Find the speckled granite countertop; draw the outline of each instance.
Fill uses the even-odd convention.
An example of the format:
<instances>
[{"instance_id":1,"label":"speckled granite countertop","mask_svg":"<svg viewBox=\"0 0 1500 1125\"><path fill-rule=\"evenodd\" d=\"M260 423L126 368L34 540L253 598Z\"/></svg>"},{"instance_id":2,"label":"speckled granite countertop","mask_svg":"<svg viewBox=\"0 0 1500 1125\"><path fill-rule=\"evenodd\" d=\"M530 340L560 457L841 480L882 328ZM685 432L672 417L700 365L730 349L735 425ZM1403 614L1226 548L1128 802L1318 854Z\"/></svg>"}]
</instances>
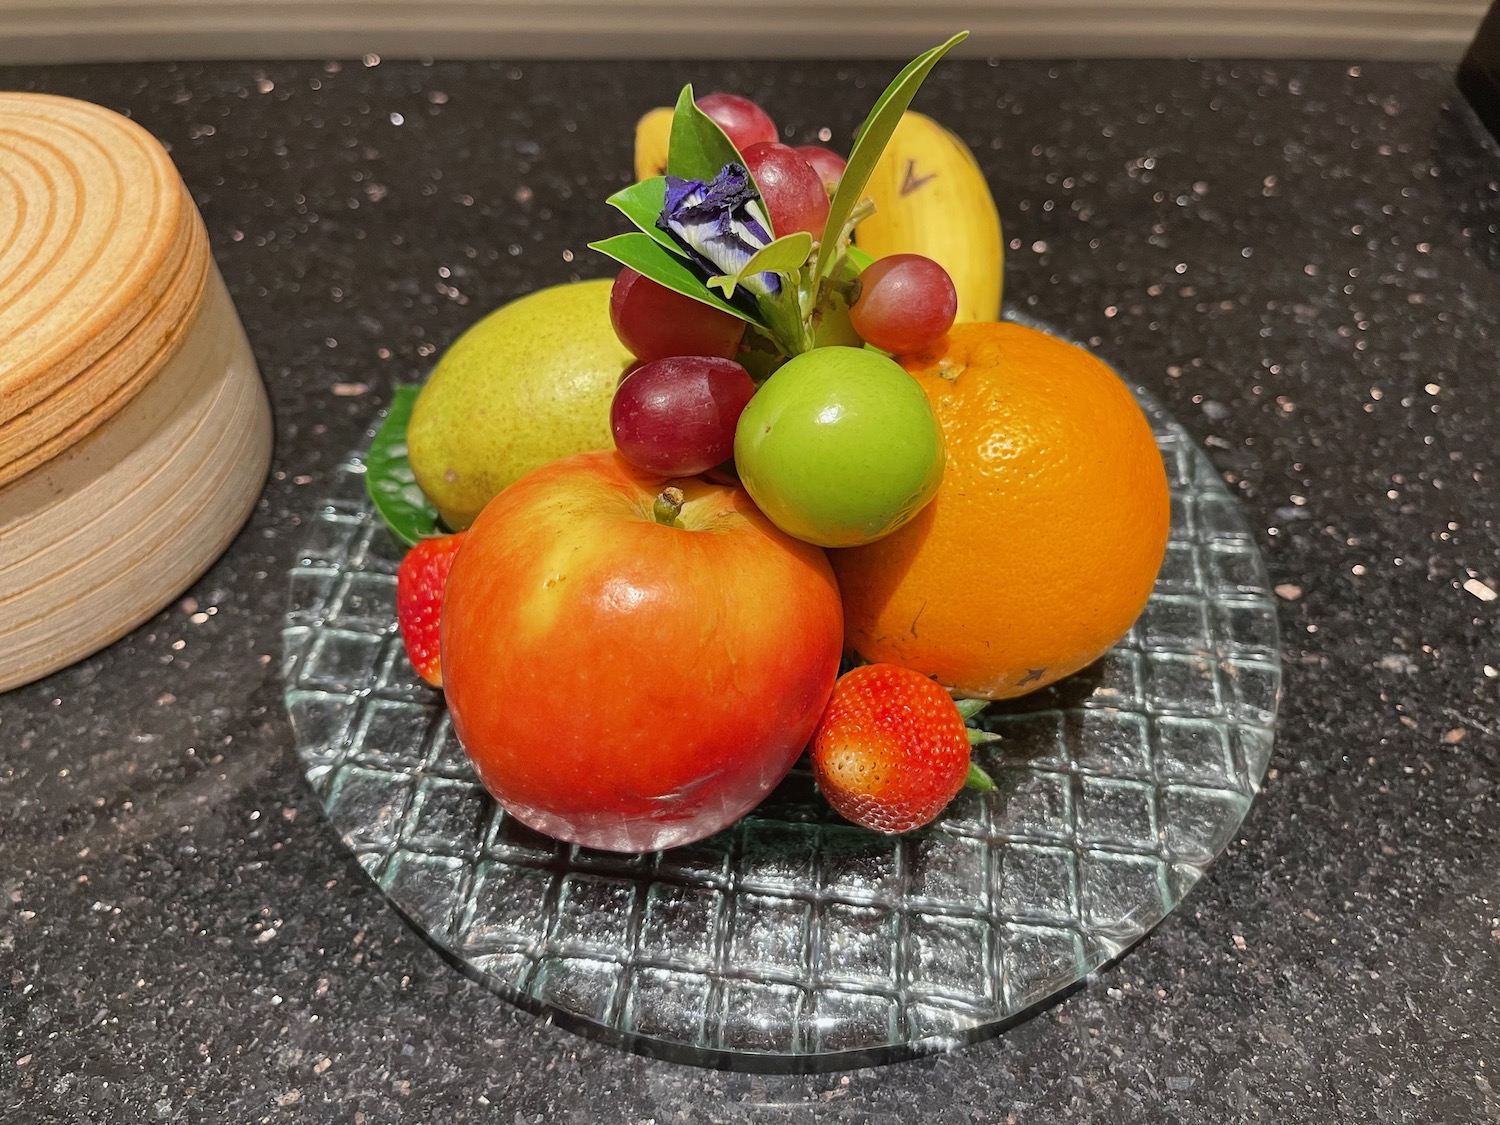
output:
<instances>
[{"instance_id":1,"label":"speckled granite countertop","mask_svg":"<svg viewBox=\"0 0 1500 1125\"><path fill-rule=\"evenodd\" d=\"M1081 338L1153 389L1199 439L1244 500L1279 590L1287 665L1281 736L1266 788L1235 843L1180 910L1088 986L999 1038L931 1059L813 1077L749 1077L658 1063L589 1042L515 1009L453 971L391 911L327 827L295 764L276 671L289 565L321 485L398 383L420 378L439 350L482 312L539 285L606 271L584 242L614 228L602 198L628 174L632 120L688 80L757 95L800 141L826 127L846 139L892 65L398 64L365 62L0 69L0 86L71 94L127 111L169 145L202 210L273 397L278 438L271 482L247 530L186 598L113 647L75 668L0 698L0 1117L7 1121L674 1122L959 1122L1500 1121L1500 735L1498 731L1500 539L1494 460L1500 427L1500 157L1472 127L1444 68L1392 64L1135 62L943 64L921 105L965 135L992 179L1007 229L1009 299Z\"/></svg>"}]
</instances>

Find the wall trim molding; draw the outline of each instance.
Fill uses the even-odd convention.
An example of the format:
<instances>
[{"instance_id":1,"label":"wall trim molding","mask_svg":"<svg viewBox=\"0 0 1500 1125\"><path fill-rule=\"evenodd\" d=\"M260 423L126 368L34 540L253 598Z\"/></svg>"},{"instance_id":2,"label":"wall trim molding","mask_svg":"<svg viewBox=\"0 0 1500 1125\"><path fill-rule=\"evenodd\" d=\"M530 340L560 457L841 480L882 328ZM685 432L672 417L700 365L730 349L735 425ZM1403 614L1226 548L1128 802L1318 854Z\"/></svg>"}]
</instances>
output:
<instances>
[{"instance_id":1,"label":"wall trim molding","mask_svg":"<svg viewBox=\"0 0 1500 1125\"><path fill-rule=\"evenodd\" d=\"M1326 57L1455 60L1462 55L1486 8L1484 0L1063 0L969 0L756 0L754 5L718 0L0 0L0 63L220 58L316 58L374 53L392 57L622 58L629 57L903 57L963 26L974 33L961 52L972 57Z\"/></svg>"}]
</instances>

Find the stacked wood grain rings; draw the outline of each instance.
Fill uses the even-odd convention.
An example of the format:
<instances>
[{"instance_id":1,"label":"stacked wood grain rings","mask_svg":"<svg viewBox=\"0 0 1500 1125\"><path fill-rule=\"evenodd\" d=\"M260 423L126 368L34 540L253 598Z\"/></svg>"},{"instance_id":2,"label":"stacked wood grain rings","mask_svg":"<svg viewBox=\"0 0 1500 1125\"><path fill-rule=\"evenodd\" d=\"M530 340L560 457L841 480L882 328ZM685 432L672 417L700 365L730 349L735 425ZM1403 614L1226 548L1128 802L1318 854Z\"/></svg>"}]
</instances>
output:
<instances>
[{"instance_id":1,"label":"stacked wood grain rings","mask_svg":"<svg viewBox=\"0 0 1500 1125\"><path fill-rule=\"evenodd\" d=\"M165 151L146 131L118 114L84 102L44 95L0 93L0 691L35 679L102 648L171 602L221 554L247 518L264 482L272 444L269 405L248 343L212 258L202 220Z\"/></svg>"}]
</instances>

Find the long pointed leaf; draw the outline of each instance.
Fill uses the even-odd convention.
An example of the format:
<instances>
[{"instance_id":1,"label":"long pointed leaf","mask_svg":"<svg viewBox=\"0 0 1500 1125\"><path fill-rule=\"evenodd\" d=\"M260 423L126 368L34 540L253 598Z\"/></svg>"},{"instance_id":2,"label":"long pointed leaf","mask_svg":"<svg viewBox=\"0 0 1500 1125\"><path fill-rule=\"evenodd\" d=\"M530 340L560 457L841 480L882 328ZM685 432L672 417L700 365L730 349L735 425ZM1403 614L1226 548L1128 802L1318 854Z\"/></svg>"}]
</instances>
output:
<instances>
[{"instance_id":1,"label":"long pointed leaf","mask_svg":"<svg viewBox=\"0 0 1500 1125\"><path fill-rule=\"evenodd\" d=\"M839 238L881 154L920 86L937 62L953 47L967 38L969 32L963 31L914 59L896 77L877 101L862 126L831 204L821 243L814 276L820 278L826 275L833 262Z\"/></svg>"},{"instance_id":2,"label":"long pointed leaf","mask_svg":"<svg viewBox=\"0 0 1500 1125\"><path fill-rule=\"evenodd\" d=\"M666 185L664 177L654 177L634 184L608 197L607 202L618 210L641 231L673 253L680 253L671 236L656 226L656 221L664 207Z\"/></svg>"},{"instance_id":3,"label":"long pointed leaf","mask_svg":"<svg viewBox=\"0 0 1500 1125\"><path fill-rule=\"evenodd\" d=\"M687 179L710 181L729 163L744 163L742 157L722 129L696 106L691 84L683 87L675 107L668 153L668 173Z\"/></svg>"},{"instance_id":4,"label":"long pointed leaf","mask_svg":"<svg viewBox=\"0 0 1500 1125\"><path fill-rule=\"evenodd\" d=\"M702 278L682 259L642 232L630 232L589 244L590 248L599 251L670 289L750 323L759 325L760 321L751 314L718 296L707 288Z\"/></svg>"}]
</instances>

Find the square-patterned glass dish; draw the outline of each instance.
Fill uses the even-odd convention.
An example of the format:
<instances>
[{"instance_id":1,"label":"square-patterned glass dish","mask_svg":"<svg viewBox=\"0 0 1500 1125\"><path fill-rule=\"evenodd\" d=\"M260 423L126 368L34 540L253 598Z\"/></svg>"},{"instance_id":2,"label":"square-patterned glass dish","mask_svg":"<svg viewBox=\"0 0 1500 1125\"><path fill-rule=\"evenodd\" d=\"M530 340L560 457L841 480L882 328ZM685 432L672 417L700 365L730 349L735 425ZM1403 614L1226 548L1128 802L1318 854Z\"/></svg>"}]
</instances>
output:
<instances>
[{"instance_id":1,"label":"square-patterned glass dish","mask_svg":"<svg viewBox=\"0 0 1500 1125\"><path fill-rule=\"evenodd\" d=\"M755 813L696 845L645 856L595 852L546 839L505 815L479 786L452 731L440 692L425 686L407 662L394 615L395 576L402 552L366 502L359 456L340 466L328 500L313 516L292 579L283 670L299 762L335 830L399 911L459 968L509 998L570 1028L648 1053L701 1064L760 1070L834 1069L944 1049L1002 1029L1126 950L1180 902L1243 821L1270 760L1280 687L1279 629L1264 565L1249 527L1205 454L1142 388L1135 388L1165 461L1173 499L1168 551L1151 600L1131 632L1091 668L1030 696L988 706L975 722L1002 737L977 753L998 784L993 794L965 790L929 828L895 839L847 825L817 795L804 761Z\"/></svg>"}]
</instances>

